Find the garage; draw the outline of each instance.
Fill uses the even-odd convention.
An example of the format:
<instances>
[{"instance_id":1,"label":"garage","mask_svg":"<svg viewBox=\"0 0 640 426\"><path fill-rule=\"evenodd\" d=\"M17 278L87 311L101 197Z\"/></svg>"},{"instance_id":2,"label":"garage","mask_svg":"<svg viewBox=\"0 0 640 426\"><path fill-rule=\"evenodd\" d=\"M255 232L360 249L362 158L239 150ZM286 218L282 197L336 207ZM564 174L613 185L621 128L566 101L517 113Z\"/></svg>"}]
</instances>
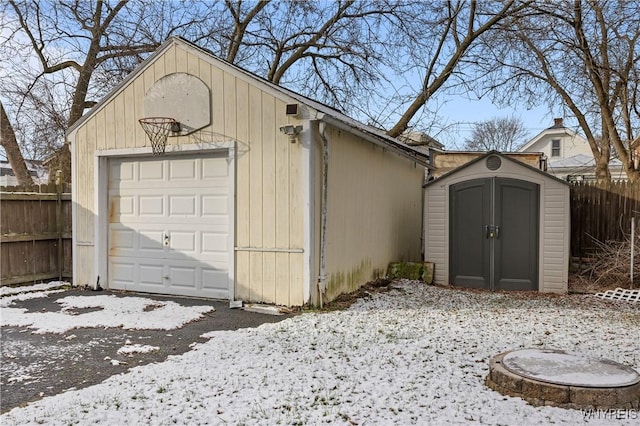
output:
<instances>
[{"instance_id":1,"label":"garage","mask_svg":"<svg viewBox=\"0 0 640 426\"><path fill-rule=\"evenodd\" d=\"M435 282L442 284L448 284L458 287L487 289L492 291L515 290L565 293L567 289L569 254L569 188L567 183L529 165L496 152L490 152L430 182L425 185L425 236L425 259L435 263Z\"/></svg>"},{"instance_id":2,"label":"garage","mask_svg":"<svg viewBox=\"0 0 640 426\"><path fill-rule=\"evenodd\" d=\"M230 300L235 307L245 302L296 306L324 303L381 276L391 261L419 261L421 256L422 196L425 168L431 168L427 155L320 103L272 83L220 59L182 38L171 37L66 132L72 155L73 247L74 284L87 287Z\"/></svg>"},{"instance_id":3,"label":"garage","mask_svg":"<svg viewBox=\"0 0 640 426\"><path fill-rule=\"evenodd\" d=\"M132 158L114 158L109 160L108 196L109 200L108 265L109 288L154 293L184 295L225 299L229 299L229 223L229 176L226 151L217 154Z\"/></svg>"}]
</instances>

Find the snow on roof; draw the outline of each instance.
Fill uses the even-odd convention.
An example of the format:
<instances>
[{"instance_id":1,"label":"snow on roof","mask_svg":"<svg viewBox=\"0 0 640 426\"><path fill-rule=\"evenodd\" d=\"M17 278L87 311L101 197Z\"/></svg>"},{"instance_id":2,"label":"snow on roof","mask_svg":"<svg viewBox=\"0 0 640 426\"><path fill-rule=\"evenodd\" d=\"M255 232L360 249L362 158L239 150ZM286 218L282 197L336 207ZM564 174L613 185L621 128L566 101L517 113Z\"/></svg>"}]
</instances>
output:
<instances>
[{"instance_id":1,"label":"snow on roof","mask_svg":"<svg viewBox=\"0 0 640 426\"><path fill-rule=\"evenodd\" d=\"M595 167L595 161L593 157L589 155L583 154L577 154L566 158L554 160L550 158L548 164L550 168L567 168L590 167ZM617 159L612 159L609 163L610 166L620 166L623 164Z\"/></svg>"}]
</instances>

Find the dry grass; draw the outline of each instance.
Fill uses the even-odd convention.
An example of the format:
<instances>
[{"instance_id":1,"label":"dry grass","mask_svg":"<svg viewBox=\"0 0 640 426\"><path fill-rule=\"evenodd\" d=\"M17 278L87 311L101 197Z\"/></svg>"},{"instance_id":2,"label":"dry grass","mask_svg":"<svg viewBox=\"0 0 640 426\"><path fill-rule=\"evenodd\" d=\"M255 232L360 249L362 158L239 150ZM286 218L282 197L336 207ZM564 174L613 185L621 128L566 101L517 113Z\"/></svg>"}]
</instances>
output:
<instances>
[{"instance_id":1,"label":"dry grass","mask_svg":"<svg viewBox=\"0 0 640 426\"><path fill-rule=\"evenodd\" d=\"M569 283L569 289L573 291L593 293L619 287L626 288L631 288L630 274L631 270L631 238L621 242L613 241L602 242L594 239L597 248L591 258L582 260L578 271L570 276ZM635 239L634 272L634 288L640 287L640 235L636 235Z\"/></svg>"}]
</instances>

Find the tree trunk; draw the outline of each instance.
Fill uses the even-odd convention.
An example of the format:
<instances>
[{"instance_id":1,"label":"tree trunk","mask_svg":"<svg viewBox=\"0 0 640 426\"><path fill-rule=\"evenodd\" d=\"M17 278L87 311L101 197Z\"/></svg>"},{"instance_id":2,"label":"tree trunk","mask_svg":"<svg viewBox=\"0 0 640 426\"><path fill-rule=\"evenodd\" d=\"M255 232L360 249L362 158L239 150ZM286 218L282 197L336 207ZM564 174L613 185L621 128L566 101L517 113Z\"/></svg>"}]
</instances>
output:
<instances>
[{"instance_id":1,"label":"tree trunk","mask_svg":"<svg viewBox=\"0 0 640 426\"><path fill-rule=\"evenodd\" d=\"M2 103L0 103L0 143L4 149L8 160L18 181L19 185L24 186L30 186L34 184L33 180L28 170L19 146L12 126L8 119L6 112Z\"/></svg>"}]
</instances>

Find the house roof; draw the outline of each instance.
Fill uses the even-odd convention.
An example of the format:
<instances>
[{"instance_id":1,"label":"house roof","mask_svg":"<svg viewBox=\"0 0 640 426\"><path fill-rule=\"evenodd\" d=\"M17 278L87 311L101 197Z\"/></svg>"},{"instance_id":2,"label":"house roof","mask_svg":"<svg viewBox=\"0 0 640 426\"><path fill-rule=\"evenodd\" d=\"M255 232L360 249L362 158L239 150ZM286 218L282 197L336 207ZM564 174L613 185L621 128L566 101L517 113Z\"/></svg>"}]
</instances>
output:
<instances>
[{"instance_id":1,"label":"house roof","mask_svg":"<svg viewBox=\"0 0 640 426\"><path fill-rule=\"evenodd\" d=\"M175 44L194 50L210 61L229 69L233 73L246 77L268 89L275 96L284 97L297 101L319 112L317 119L342 129L347 130L375 144L384 146L426 167L431 168L428 155L416 149L411 147L388 135L383 131L359 122L329 106L271 82L259 76L236 65L217 57L211 52L181 37L173 37L169 38L153 53L140 64L107 95L102 99L86 114L82 117L67 130L66 135L70 135L90 117L102 108L134 79L139 75L158 57Z\"/></svg>"},{"instance_id":2,"label":"house roof","mask_svg":"<svg viewBox=\"0 0 640 426\"><path fill-rule=\"evenodd\" d=\"M585 154L577 154L566 158L555 160L549 160L548 165L552 168L568 168L591 167L595 167L595 161L593 157ZM610 159L609 166L620 166L623 164L617 159Z\"/></svg>"},{"instance_id":3,"label":"house roof","mask_svg":"<svg viewBox=\"0 0 640 426\"><path fill-rule=\"evenodd\" d=\"M435 179L424 184L423 187L429 186L440 181L444 178L457 173L483 160L492 155L496 155L502 159L530 170L546 178L561 182L566 185L569 185L569 183L550 174L539 169L505 155L497 151L493 150L464 164L457 168L450 171Z\"/></svg>"},{"instance_id":4,"label":"house roof","mask_svg":"<svg viewBox=\"0 0 640 426\"><path fill-rule=\"evenodd\" d=\"M567 127L563 126L558 126L554 125L542 131L518 149L518 151L522 152L526 150L537 142L544 136L548 134L567 134L573 137L581 137L578 133L571 129Z\"/></svg>"}]
</instances>

